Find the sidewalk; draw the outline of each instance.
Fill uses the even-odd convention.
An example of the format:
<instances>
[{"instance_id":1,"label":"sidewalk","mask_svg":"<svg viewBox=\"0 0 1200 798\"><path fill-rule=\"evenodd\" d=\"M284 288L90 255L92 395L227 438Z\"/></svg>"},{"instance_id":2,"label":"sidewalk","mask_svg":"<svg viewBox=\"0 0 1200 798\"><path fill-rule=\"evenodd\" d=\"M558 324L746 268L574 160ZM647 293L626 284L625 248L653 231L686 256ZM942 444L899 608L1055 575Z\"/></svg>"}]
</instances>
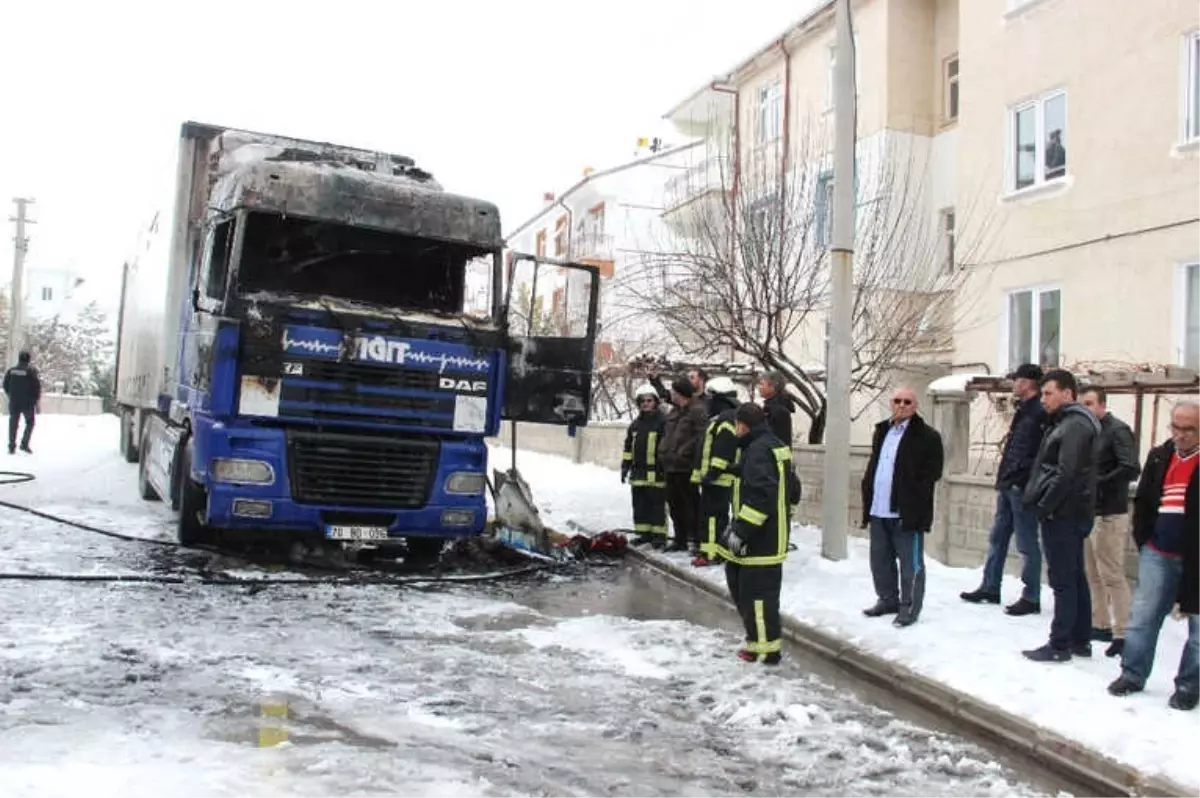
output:
<instances>
[{"instance_id":1,"label":"sidewalk","mask_svg":"<svg viewBox=\"0 0 1200 798\"><path fill-rule=\"evenodd\" d=\"M885 659L1012 715L1153 778L1168 779L1194 794L1200 793L1200 760L1193 751L1200 736L1200 711L1182 712L1166 707L1186 633L1185 624L1168 619L1160 639L1154 671L1143 694L1121 699L1110 697L1104 687L1120 673L1118 661L1104 658L1102 644L1094 645L1094 658L1061 665L1031 663L1019 653L1046 641L1053 597L1044 587L1042 615L1019 618L1004 616L1001 607L968 605L959 600L958 592L977 588L981 569L949 568L929 558L926 601L919 624L906 629L893 628L888 619L867 619L860 610L874 602L866 541L851 537L848 560L833 563L819 557L820 529L798 526L793 533L794 550L785 565L781 607L787 616L856 648L862 655ZM594 531L631 525L628 492L615 471L538 453L518 452L518 463L548 524L562 529L571 521ZM692 569L683 555L653 557L703 578L724 592L722 568ZM1018 580L1007 576L1003 594L1014 597L1020 591ZM494 462L508 463L508 450L493 447Z\"/></svg>"}]
</instances>

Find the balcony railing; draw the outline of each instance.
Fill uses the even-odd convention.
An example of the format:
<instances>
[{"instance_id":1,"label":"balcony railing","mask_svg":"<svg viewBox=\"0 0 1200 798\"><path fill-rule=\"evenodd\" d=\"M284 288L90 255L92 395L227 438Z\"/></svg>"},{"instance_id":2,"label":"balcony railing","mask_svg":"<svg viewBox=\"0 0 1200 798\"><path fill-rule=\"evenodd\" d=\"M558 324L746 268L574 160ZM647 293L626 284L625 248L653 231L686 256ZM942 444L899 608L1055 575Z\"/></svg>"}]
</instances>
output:
<instances>
[{"instance_id":1,"label":"balcony railing","mask_svg":"<svg viewBox=\"0 0 1200 798\"><path fill-rule=\"evenodd\" d=\"M665 184L665 209L670 210L710 191L719 190L732 180L727 157L713 156L683 171L676 173Z\"/></svg>"},{"instance_id":2,"label":"balcony railing","mask_svg":"<svg viewBox=\"0 0 1200 798\"><path fill-rule=\"evenodd\" d=\"M572 256L576 259L590 259L613 260L615 247L613 236L585 231L581 234L577 234L572 243Z\"/></svg>"}]
</instances>

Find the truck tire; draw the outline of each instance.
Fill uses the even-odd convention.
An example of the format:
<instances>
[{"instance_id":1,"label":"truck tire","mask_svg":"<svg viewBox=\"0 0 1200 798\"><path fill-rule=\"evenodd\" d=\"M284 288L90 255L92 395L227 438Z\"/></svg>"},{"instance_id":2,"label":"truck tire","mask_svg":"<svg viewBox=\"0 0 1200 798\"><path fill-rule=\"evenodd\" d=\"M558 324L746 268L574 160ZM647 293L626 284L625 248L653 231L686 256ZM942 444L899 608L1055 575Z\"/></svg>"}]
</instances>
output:
<instances>
[{"instance_id":1,"label":"truck tire","mask_svg":"<svg viewBox=\"0 0 1200 798\"><path fill-rule=\"evenodd\" d=\"M193 546L209 542L213 536L213 530L202 521L201 514L206 509L207 499L204 487L191 479L191 447L186 445L182 449L179 463L180 467L178 489L178 511L176 531L178 543L183 546Z\"/></svg>"},{"instance_id":2,"label":"truck tire","mask_svg":"<svg viewBox=\"0 0 1200 798\"><path fill-rule=\"evenodd\" d=\"M148 479L146 471L147 469L147 458L139 458L138 483L139 495L143 500L152 501L159 501L161 499ZM148 444L149 425L142 433L140 451L149 451Z\"/></svg>"},{"instance_id":3,"label":"truck tire","mask_svg":"<svg viewBox=\"0 0 1200 798\"><path fill-rule=\"evenodd\" d=\"M139 448L136 438L136 432L134 428L134 414L128 410L122 410L120 418L120 451L126 463L137 463L139 459Z\"/></svg>"}]
</instances>

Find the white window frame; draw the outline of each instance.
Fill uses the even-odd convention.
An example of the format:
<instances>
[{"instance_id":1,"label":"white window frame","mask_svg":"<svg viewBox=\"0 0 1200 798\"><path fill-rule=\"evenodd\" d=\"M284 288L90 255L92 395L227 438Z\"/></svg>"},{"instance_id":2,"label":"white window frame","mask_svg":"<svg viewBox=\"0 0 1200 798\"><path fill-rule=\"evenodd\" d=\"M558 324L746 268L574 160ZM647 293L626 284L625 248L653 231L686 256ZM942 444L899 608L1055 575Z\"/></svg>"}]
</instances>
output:
<instances>
[{"instance_id":1,"label":"white window frame","mask_svg":"<svg viewBox=\"0 0 1200 798\"><path fill-rule=\"evenodd\" d=\"M1186 350L1188 297L1187 288L1187 273L1189 269L1194 268L1200 270L1200 257L1192 260L1180 262L1176 266L1174 279L1173 338L1174 357L1172 358L1177 365L1187 367L1186 356ZM1192 295L1191 300L1200 303L1200 296Z\"/></svg>"},{"instance_id":2,"label":"white window frame","mask_svg":"<svg viewBox=\"0 0 1200 798\"><path fill-rule=\"evenodd\" d=\"M1068 150L1067 162L1062 175L1049 179L1045 179L1045 102L1061 97L1064 101L1065 126L1064 131L1070 138L1069 111L1070 106L1066 88L1056 88L1010 107L1006 116L1005 194L1014 194L1035 190L1044 186L1052 186L1069 182L1071 158ZM1034 183L1017 188L1016 127L1017 114L1033 108L1035 115Z\"/></svg>"},{"instance_id":3,"label":"white window frame","mask_svg":"<svg viewBox=\"0 0 1200 798\"><path fill-rule=\"evenodd\" d=\"M770 144L779 140L782 136L783 96L781 82L778 78L759 87L757 112L756 141L759 146Z\"/></svg>"},{"instance_id":4,"label":"white window frame","mask_svg":"<svg viewBox=\"0 0 1200 798\"><path fill-rule=\"evenodd\" d=\"M955 253L956 235L956 215L954 206L949 206L939 210L939 222L940 240L942 244L942 261L943 271L952 272L957 265Z\"/></svg>"},{"instance_id":5,"label":"white window frame","mask_svg":"<svg viewBox=\"0 0 1200 798\"><path fill-rule=\"evenodd\" d=\"M1197 84L1200 84L1200 53L1197 49L1200 45L1200 29L1194 29L1182 37L1181 50L1181 109L1180 144L1192 144L1200 142L1200 110L1195 101Z\"/></svg>"},{"instance_id":6,"label":"white window frame","mask_svg":"<svg viewBox=\"0 0 1200 798\"><path fill-rule=\"evenodd\" d=\"M1064 293L1060 284L1050 283L1013 288L1005 291L1002 305L1003 329L999 362L1006 373L1014 369L1022 363L1031 362L1037 363L1040 359L1040 345L1041 331L1037 300L1044 293L1059 292L1059 315L1058 346L1059 365L1063 360L1063 319L1065 304L1063 300ZM1009 363L1010 344L1012 336L1011 319L1011 307L1012 297L1029 292L1033 301L1031 307L1030 350L1019 363ZM1033 359L1035 355L1039 355L1038 360Z\"/></svg>"},{"instance_id":7,"label":"white window frame","mask_svg":"<svg viewBox=\"0 0 1200 798\"><path fill-rule=\"evenodd\" d=\"M954 53L946 58L943 62L943 122L949 124L957 121L961 108L960 59L958 53ZM957 102L958 107L952 110L951 105L952 88L958 89ZM950 75L950 67L953 63L956 68L953 76Z\"/></svg>"}]
</instances>

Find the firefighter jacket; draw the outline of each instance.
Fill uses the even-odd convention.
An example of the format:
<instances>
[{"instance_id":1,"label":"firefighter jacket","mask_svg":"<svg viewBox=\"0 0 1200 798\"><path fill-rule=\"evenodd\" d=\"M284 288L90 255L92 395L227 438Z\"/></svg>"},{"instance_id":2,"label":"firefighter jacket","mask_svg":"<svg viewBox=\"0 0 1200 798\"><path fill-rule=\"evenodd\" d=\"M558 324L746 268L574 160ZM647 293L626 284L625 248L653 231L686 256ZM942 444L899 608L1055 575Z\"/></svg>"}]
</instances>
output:
<instances>
[{"instance_id":1,"label":"firefighter jacket","mask_svg":"<svg viewBox=\"0 0 1200 798\"><path fill-rule=\"evenodd\" d=\"M739 557L722 545L721 555L738 565L761 566L781 564L786 559L789 539L789 507L800 500L800 484L792 468L792 454L790 446L783 444L764 423L753 429L740 441L742 448L740 476L735 485L733 497L734 516L731 526L744 545L744 552Z\"/></svg>"},{"instance_id":2,"label":"firefighter jacket","mask_svg":"<svg viewBox=\"0 0 1200 798\"><path fill-rule=\"evenodd\" d=\"M628 477L632 486L665 486L665 473L662 467L661 458L665 427L665 417L658 409L647 412L643 412L629 425L624 445L621 469L623 478Z\"/></svg>"},{"instance_id":3,"label":"firefighter jacket","mask_svg":"<svg viewBox=\"0 0 1200 798\"><path fill-rule=\"evenodd\" d=\"M735 399L714 394L709 401L710 420L696 451L691 481L696 484L705 484L730 487L734 484L735 468L739 453L737 442L735 418L737 404Z\"/></svg>"}]
</instances>

